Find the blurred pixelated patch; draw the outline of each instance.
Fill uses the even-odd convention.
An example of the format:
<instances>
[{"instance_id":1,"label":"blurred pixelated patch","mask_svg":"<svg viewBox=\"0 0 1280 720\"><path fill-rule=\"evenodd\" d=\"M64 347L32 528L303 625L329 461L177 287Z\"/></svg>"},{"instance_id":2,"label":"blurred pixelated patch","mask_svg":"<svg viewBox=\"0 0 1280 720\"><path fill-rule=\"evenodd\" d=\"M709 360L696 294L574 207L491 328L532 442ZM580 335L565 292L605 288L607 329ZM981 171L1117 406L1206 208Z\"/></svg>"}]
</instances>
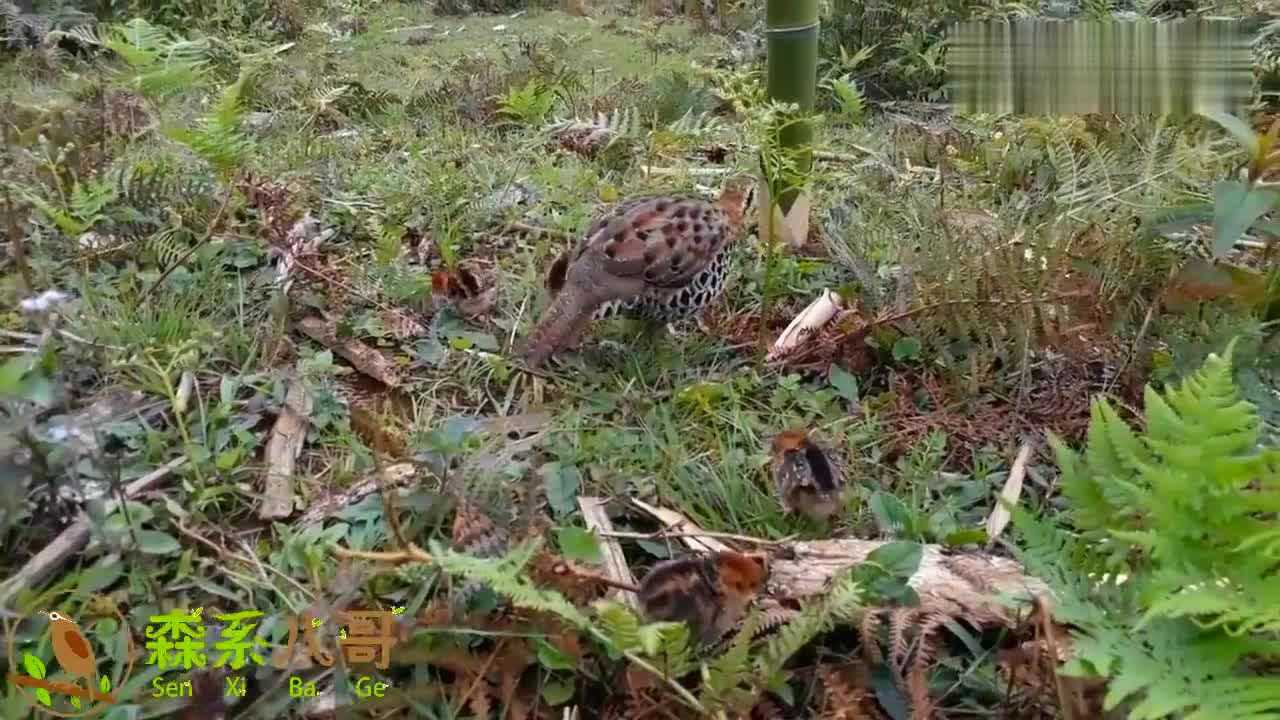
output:
<instances>
[{"instance_id":1,"label":"blurred pixelated patch","mask_svg":"<svg viewBox=\"0 0 1280 720\"><path fill-rule=\"evenodd\" d=\"M1236 19L1182 18L1176 20L1084 21L1031 18L1006 21L970 21L952 25L947 56L947 91L956 112L1029 115L1110 114L1189 115L1208 111L1239 112L1250 102L1253 81L1251 47L1257 29Z\"/></svg>"}]
</instances>

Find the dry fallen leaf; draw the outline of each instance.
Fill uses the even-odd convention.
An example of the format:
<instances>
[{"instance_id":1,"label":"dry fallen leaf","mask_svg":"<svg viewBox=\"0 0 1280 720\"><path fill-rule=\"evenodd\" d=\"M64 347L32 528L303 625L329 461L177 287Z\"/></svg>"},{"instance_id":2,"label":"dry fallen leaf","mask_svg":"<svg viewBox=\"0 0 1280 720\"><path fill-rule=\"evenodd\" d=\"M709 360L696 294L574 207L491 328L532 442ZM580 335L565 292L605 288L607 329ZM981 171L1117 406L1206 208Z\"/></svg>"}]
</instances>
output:
<instances>
[{"instance_id":1,"label":"dry fallen leaf","mask_svg":"<svg viewBox=\"0 0 1280 720\"><path fill-rule=\"evenodd\" d=\"M1005 484L1001 492L1000 497L987 520L986 529L989 547L1007 526L1011 518L1011 511L1004 505L1005 501L1011 506L1016 505L1020 497L1027 468L1031 456L1032 448L1029 443L1023 443L1015 460Z\"/></svg>"}]
</instances>

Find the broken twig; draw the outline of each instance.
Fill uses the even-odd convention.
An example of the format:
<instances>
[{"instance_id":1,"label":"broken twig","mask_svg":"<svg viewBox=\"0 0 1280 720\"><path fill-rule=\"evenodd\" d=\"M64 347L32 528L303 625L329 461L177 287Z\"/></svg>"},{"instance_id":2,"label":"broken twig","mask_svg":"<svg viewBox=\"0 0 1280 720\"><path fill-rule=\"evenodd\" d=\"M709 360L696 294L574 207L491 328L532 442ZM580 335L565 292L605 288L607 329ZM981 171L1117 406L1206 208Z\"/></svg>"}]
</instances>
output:
<instances>
[{"instance_id":1,"label":"broken twig","mask_svg":"<svg viewBox=\"0 0 1280 720\"><path fill-rule=\"evenodd\" d=\"M0 585L0 608L7 606L12 597L23 588L35 587L72 555L83 549L88 544L91 519L82 511L75 521L65 529L48 545L33 557L14 575ZM157 486L178 468L187 463L188 459L184 456L170 461L142 477L128 484L122 493L126 499L131 499ZM112 513L118 504L116 500L106 502L106 514Z\"/></svg>"}]
</instances>

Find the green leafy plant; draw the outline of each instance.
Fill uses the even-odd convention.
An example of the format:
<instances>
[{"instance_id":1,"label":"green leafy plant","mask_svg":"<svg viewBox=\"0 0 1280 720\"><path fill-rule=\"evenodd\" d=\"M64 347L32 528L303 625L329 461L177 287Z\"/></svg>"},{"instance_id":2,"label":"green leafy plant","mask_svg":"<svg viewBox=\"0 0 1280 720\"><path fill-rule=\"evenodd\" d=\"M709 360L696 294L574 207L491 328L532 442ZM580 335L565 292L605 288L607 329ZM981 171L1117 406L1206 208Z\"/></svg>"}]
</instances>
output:
<instances>
[{"instance_id":1,"label":"green leafy plant","mask_svg":"<svg viewBox=\"0 0 1280 720\"><path fill-rule=\"evenodd\" d=\"M862 121L865 111L865 99L856 81L846 74L845 76L824 81L824 85L831 90L842 118L852 123L856 124Z\"/></svg>"},{"instance_id":2,"label":"green leafy plant","mask_svg":"<svg viewBox=\"0 0 1280 720\"><path fill-rule=\"evenodd\" d=\"M121 58L126 65L117 78L125 85L154 101L191 89L202 82L208 63L208 42L204 40L188 40L175 36L165 28L154 25L141 18L135 18L122 25L108 25L103 33L91 25L78 26L67 33L79 43L106 48Z\"/></svg>"},{"instance_id":3,"label":"green leafy plant","mask_svg":"<svg viewBox=\"0 0 1280 720\"><path fill-rule=\"evenodd\" d=\"M1145 401L1146 429L1139 435L1102 399L1094 401L1087 445L1082 455L1052 436L1074 532L1065 532L1020 510L1016 516L1026 542L1020 553L1029 570L1052 584L1058 619L1075 627L1075 656L1066 670L1069 674L1110 678L1106 709L1128 705L1130 718L1274 718L1280 710L1280 679L1260 669L1280 658L1280 573L1280 532L1275 528L1280 505L1280 450L1258 447L1260 424L1254 405L1241 401L1232 379L1232 342L1222 356L1210 355L1200 370L1163 395L1147 388Z\"/></svg>"},{"instance_id":4,"label":"green leafy plant","mask_svg":"<svg viewBox=\"0 0 1280 720\"><path fill-rule=\"evenodd\" d=\"M225 177L229 177L244 161L253 148L252 138L242 129L241 122L245 111L244 99L255 73L255 67L244 67L235 82L227 86L221 93L211 112L201 118L194 127L172 127L165 130L169 137L185 145Z\"/></svg>"},{"instance_id":5,"label":"green leafy plant","mask_svg":"<svg viewBox=\"0 0 1280 720\"><path fill-rule=\"evenodd\" d=\"M521 125L530 126L542 123L554 107L556 100L555 89L536 78L530 78L523 86L509 90L506 94L498 98L500 114Z\"/></svg>"},{"instance_id":6,"label":"green leafy plant","mask_svg":"<svg viewBox=\"0 0 1280 720\"><path fill-rule=\"evenodd\" d=\"M1263 180L1264 176L1280 165L1280 120L1274 121L1267 133L1259 135L1235 115L1214 112L1205 114L1229 131L1247 152L1247 180L1228 179L1220 181L1214 188L1214 199L1212 207L1214 231L1213 256L1218 259L1229 251L1245 232L1259 223L1262 216L1280 204L1280 192L1275 189L1274 185ZM1273 234L1280 234L1280 228L1267 222L1264 227Z\"/></svg>"}]
</instances>

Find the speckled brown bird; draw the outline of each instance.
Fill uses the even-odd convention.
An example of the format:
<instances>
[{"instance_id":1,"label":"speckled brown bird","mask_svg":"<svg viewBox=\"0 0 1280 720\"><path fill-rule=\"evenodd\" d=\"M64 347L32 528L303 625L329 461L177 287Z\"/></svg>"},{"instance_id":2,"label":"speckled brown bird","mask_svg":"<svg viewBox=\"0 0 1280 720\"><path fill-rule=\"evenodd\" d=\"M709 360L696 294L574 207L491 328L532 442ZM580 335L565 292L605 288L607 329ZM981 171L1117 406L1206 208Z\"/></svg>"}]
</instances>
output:
<instances>
[{"instance_id":1,"label":"speckled brown bird","mask_svg":"<svg viewBox=\"0 0 1280 720\"><path fill-rule=\"evenodd\" d=\"M619 314L670 323L699 313L721 294L725 285L729 247L745 232L745 216L754 196L754 179L741 175L726 182L715 202L689 196L646 196L625 201L595 219L575 248L560 255L552 264L545 281L553 300L532 332L524 348L524 359L532 368L541 365L552 353L574 344L589 322Z\"/></svg>"},{"instance_id":2,"label":"speckled brown bird","mask_svg":"<svg viewBox=\"0 0 1280 720\"><path fill-rule=\"evenodd\" d=\"M477 557L488 558L502 557L508 550L508 533L494 523L492 519L472 503L460 499L455 516L451 536L452 545L454 550ZM467 580L451 598L451 607L456 616L464 616L473 599L486 585L480 581Z\"/></svg>"},{"instance_id":3,"label":"speckled brown bird","mask_svg":"<svg viewBox=\"0 0 1280 720\"><path fill-rule=\"evenodd\" d=\"M763 557L728 551L664 561L654 566L641 582L638 595L645 616L651 621L687 622L694 640L710 644L718 640L741 620L750 604L762 589L768 576L767 562Z\"/></svg>"},{"instance_id":4,"label":"speckled brown bird","mask_svg":"<svg viewBox=\"0 0 1280 720\"><path fill-rule=\"evenodd\" d=\"M778 433L772 440L772 456L771 471L780 503L786 512L798 512L817 520L827 520L839 509L844 488L841 468L831 452L814 441L808 432L802 429L793 429Z\"/></svg>"}]
</instances>

